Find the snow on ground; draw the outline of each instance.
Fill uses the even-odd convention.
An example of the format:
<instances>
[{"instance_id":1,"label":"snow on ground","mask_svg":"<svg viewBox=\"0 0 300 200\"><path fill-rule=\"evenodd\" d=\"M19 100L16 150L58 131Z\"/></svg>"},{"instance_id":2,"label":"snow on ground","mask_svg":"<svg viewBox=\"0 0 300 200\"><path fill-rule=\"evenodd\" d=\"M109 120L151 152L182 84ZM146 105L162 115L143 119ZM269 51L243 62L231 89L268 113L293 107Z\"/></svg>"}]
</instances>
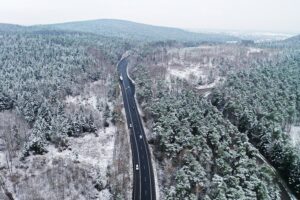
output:
<instances>
[{"instance_id":1,"label":"snow on ground","mask_svg":"<svg viewBox=\"0 0 300 200\"><path fill-rule=\"evenodd\" d=\"M262 49L250 47L249 49L248 47L248 52L251 53L258 53L262 51Z\"/></svg>"},{"instance_id":2,"label":"snow on ground","mask_svg":"<svg viewBox=\"0 0 300 200\"><path fill-rule=\"evenodd\" d=\"M209 84L200 85L196 87L196 89L201 90L207 89L211 89L215 87L218 83L222 82L224 80L220 77L217 77L215 81L213 83Z\"/></svg>"},{"instance_id":3,"label":"snow on ground","mask_svg":"<svg viewBox=\"0 0 300 200\"><path fill-rule=\"evenodd\" d=\"M20 161L18 157L13 160L13 168L11 174L7 167L5 145L0 136L0 176L4 176L8 190L13 192L15 199L25 200L34 198L39 199L47 199L58 200L62 199L69 200L74 199L83 200L88 198L90 199L109 200L113 198L110 192L111 184L109 180L110 169L114 159L115 136L118 129L110 123L108 128L103 128L101 120L102 112L97 109L98 104L107 103L111 108L113 103L108 103L107 94L108 86L105 81L100 80L86 85L80 95L74 96L67 96L65 102L68 109L81 106L92 112L94 116L97 116L95 123L98 129L97 134L90 133L77 138L71 137L68 138L69 146L66 150L61 151L52 145L47 146L48 153L41 155L32 155L27 157L25 161ZM14 122L20 120L11 116L10 113L4 113ZM100 181L100 189L95 187L96 181ZM18 127L26 127L20 121ZM2 128L8 123L0 123L0 127ZM2 193L0 188L0 199L2 199ZM0 114L0 119L5 118Z\"/></svg>"},{"instance_id":4,"label":"snow on ground","mask_svg":"<svg viewBox=\"0 0 300 200\"><path fill-rule=\"evenodd\" d=\"M113 197L109 190L109 183L108 170L112 163L113 159L114 146L116 127L111 125L104 130L98 130L98 136L95 134L89 134L76 138L69 138L69 148L63 151L60 151L52 145L47 146L48 153L41 155L32 155L27 157L25 161L21 161L17 158L12 161L14 165L11 176L7 168L7 164L5 158L5 151L0 151L0 175L4 177L9 177L4 179L6 183L6 188L13 193L14 198L22 200L33 199L49 199L58 200L62 199L69 200L74 199L83 200L87 198L96 200L109 200ZM96 180L100 180L102 189L99 192L95 187ZM0 194L0 199L4 195Z\"/></svg>"},{"instance_id":5,"label":"snow on ground","mask_svg":"<svg viewBox=\"0 0 300 200\"><path fill-rule=\"evenodd\" d=\"M263 54L271 53L265 50L260 48L250 47L238 47L234 45L200 45L202 46L195 47L176 49L178 48L170 49L167 53L166 59L161 61L160 66L165 67L167 72L165 80L169 80L170 76L185 80L194 85L196 89L203 90L210 90L222 81L221 78L225 76L222 68L224 64L225 70L233 70L245 67L240 65L244 63L246 68L249 61L253 57L267 56ZM241 58L245 58L245 61L241 62ZM202 84L199 86L198 84Z\"/></svg>"},{"instance_id":6,"label":"snow on ground","mask_svg":"<svg viewBox=\"0 0 300 200\"><path fill-rule=\"evenodd\" d=\"M109 180L109 168L112 164L113 160L114 145L117 128L111 124L108 128L98 130L97 134L87 134L82 137L75 138L69 137L69 148L63 151L60 151L52 145L47 146L48 153L41 155L30 155L25 161L20 162L17 157L13 162L14 166L12 176L10 176L8 171L5 157L6 151L0 151L0 174L1 176L14 178L14 182L6 181L7 188L12 191L15 198L20 200L31 199L35 197L38 199L51 199L55 200L64 199L73 199L84 200L88 195L92 199L109 200L113 197L108 188ZM102 191L97 191L94 185L97 179L100 179L103 187ZM0 200L2 194L0 194Z\"/></svg>"},{"instance_id":7,"label":"snow on ground","mask_svg":"<svg viewBox=\"0 0 300 200\"><path fill-rule=\"evenodd\" d=\"M300 126L292 126L290 131L289 134L291 138L292 143L294 146L298 146L296 145L300 144Z\"/></svg>"},{"instance_id":8,"label":"snow on ground","mask_svg":"<svg viewBox=\"0 0 300 200\"><path fill-rule=\"evenodd\" d=\"M98 168L101 173L103 178L106 180L106 176L107 168L111 164L113 159L114 141L114 136L117 128L111 125L104 130L98 130L98 137L94 134L88 134L82 137L76 138L69 138L70 148L67 150L60 152L54 147L52 146L48 148L49 150L48 156L52 158L56 157L60 157L64 159L70 159L75 162L81 163L89 166Z\"/></svg>"},{"instance_id":9,"label":"snow on ground","mask_svg":"<svg viewBox=\"0 0 300 200\"><path fill-rule=\"evenodd\" d=\"M97 104L97 100L96 96L84 97L80 95L76 96L67 96L65 102L68 104L77 104L85 106L91 106L92 108L96 109Z\"/></svg>"},{"instance_id":10,"label":"snow on ground","mask_svg":"<svg viewBox=\"0 0 300 200\"><path fill-rule=\"evenodd\" d=\"M97 131L97 134L89 134L79 138L70 138L70 149L62 152L58 152L54 147L51 151L52 156L58 156L66 159L71 158L74 162L78 162L88 166L94 167L99 169L101 178L104 183L108 183L108 167L112 165L113 159L115 136L117 128L110 123L110 126L104 129L102 128ZM106 95L102 95L107 92L106 84L105 87L101 81L97 81L87 85L84 90L80 95L74 96L67 96L65 100L67 105L76 105L85 107L93 110L99 115L98 119L102 118L103 113L100 112L97 108L99 102L107 104L112 110L112 103L107 101ZM100 199L103 200L109 199L112 196L108 190L102 190L100 193ZM97 122L94 123L98 124Z\"/></svg>"},{"instance_id":11,"label":"snow on ground","mask_svg":"<svg viewBox=\"0 0 300 200\"><path fill-rule=\"evenodd\" d=\"M99 196L99 199L102 200L109 200L113 197L112 196L108 189L103 189L105 190L102 190Z\"/></svg>"},{"instance_id":12,"label":"snow on ground","mask_svg":"<svg viewBox=\"0 0 300 200\"><path fill-rule=\"evenodd\" d=\"M188 80L191 76L195 76L198 77L203 76L203 73L199 67L200 66L188 66L184 67L184 66L180 68L176 67L177 68L170 67L168 68L168 72L172 75L179 78L183 79L187 79Z\"/></svg>"},{"instance_id":13,"label":"snow on ground","mask_svg":"<svg viewBox=\"0 0 300 200\"><path fill-rule=\"evenodd\" d=\"M49 147L49 152L46 156L53 159L61 158L65 160L70 160L80 165L87 166L97 169L98 172L100 172L101 180L106 185L108 181L107 172L108 168L112 163L113 159L114 145L116 127L111 125L104 130L98 130L98 137L94 134L88 134L82 137L76 138L69 138L70 148L67 150L60 152L53 146ZM99 198L97 199L105 200L112 196L107 189L103 189L105 190L100 191Z\"/></svg>"},{"instance_id":14,"label":"snow on ground","mask_svg":"<svg viewBox=\"0 0 300 200\"><path fill-rule=\"evenodd\" d=\"M260 53L263 51L262 49L250 47L250 48L247 49L247 56L250 56L251 54Z\"/></svg>"},{"instance_id":15,"label":"snow on ground","mask_svg":"<svg viewBox=\"0 0 300 200\"><path fill-rule=\"evenodd\" d=\"M5 152L4 151L0 151L0 169L7 167L6 166L6 161ZM1 139L0 142L1 144Z\"/></svg>"},{"instance_id":16,"label":"snow on ground","mask_svg":"<svg viewBox=\"0 0 300 200\"><path fill-rule=\"evenodd\" d=\"M216 52L220 52L225 51L220 47L206 45L202 45L198 47L191 47L179 49L173 49L169 50L168 55L170 58L166 63L160 63L161 67L166 67L167 74L166 72L165 80L171 84L171 78L176 78L183 79L187 81L191 84L195 86L196 89L203 90L208 90L214 87L219 83L221 78L219 77L218 72L217 65L213 63L213 56ZM212 79L216 81L211 83ZM201 87L198 83L202 83ZM206 83L210 82L209 84Z\"/></svg>"},{"instance_id":17,"label":"snow on ground","mask_svg":"<svg viewBox=\"0 0 300 200\"><path fill-rule=\"evenodd\" d=\"M204 67L209 67L210 64L203 64L190 62L186 62L181 54L179 59L175 58L174 58L168 62L168 66L167 71L170 75L177 77L181 79L190 80L191 78L194 79L198 79L201 77L205 78L206 76L203 70Z\"/></svg>"},{"instance_id":18,"label":"snow on ground","mask_svg":"<svg viewBox=\"0 0 300 200\"><path fill-rule=\"evenodd\" d=\"M102 80L98 80L98 81L93 82L86 85L80 95L74 96L67 96L64 102L68 105L72 105L70 104L88 107L92 109L97 109L97 100L99 104L100 102L104 103L108 103L107 94L109 86L110 87L106 82Z\"/></svg>"}]
</instances>

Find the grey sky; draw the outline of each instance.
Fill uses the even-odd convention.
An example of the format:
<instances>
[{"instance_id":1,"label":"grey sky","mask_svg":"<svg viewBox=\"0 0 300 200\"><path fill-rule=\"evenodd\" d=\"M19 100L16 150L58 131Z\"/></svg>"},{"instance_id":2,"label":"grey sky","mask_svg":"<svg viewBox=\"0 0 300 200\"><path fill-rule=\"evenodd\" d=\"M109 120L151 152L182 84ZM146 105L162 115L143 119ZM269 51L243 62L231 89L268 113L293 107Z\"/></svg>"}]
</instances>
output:
<instances>
[{"instance_id":1,"label":"grey sky","mask_svg":"<svg viewBox=\"0 0 300 200\"><path fill-rule=\"evenodd\" d=\"M0 0L0 22L5 23L12 23L29 25L34 24L41 24L93 19L108 18L123 19L150 24L185 28L202 29L244 30L261 31L286 32L300 33L300 0Z\"/></svg>"}]
</instances>

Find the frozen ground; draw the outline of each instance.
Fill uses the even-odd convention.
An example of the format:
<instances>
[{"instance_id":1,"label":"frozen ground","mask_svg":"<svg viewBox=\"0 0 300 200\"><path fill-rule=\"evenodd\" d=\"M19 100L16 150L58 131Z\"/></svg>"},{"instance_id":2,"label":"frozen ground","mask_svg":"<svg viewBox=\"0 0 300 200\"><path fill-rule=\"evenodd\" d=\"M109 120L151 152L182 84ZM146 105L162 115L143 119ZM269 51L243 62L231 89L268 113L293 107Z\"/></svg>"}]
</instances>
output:
<instances>
[{"instance_id":1,"label":"frozen ground","mask_svg":"<svg viewBox=\"0 0 300 200\"><path fill-rule=\"evenodd\" d=\"M192 47L180 49L175 50L175 49L170 50L168 53L171 57L166 64L167 68L166 80L171 80L171 77L177 78L188 81L190 83L196 87L194 88L201 90L205 90L213 88L221 79L217 74L217 68L216 70L217 65L212 63L212 57L205 55L207 52L211 52L216 47L210 46L201 46L199 47ZM208 80L210 75L214 80ZM213 77L212 76L212 72L216 72ZM201 82L201 85L198 84Z\"/></svg>"},{"instance_id":2,"label":"frozen ground","mask_svg":"<svg viewBox=\"0 0 300 200\"><path fill-rule=\"evenodd\" d=\"M292 126L290 131L289 134L291 138L292 143L294 146L298 146L300 150L299 143L300 145L300 126Z\"/></svg>"},{"instance_id":3,"label":"frozen ground","mask_svg":"<svg viewBox=\"0 0 300 200\"><path fill-rule=\"evenodd\" d=\"M79 106L91 112L99 123L95 123L98 129L97 134L87 134L77 138L69 137L69 148L63 151L60 151L52 145L47 146L48 153L41 155L31 155L24 160L20 161L21 152L18 152L16 157L12 161L12 170L9 170L8 165L6 161L7 153L4 141L0 138L0 187L3 185L12 194L15 199L22 200L41 200L45 199L58 200L69 200L73 199L80 200L90 199L109 200L113 199L111 183L111 169L113 164L115 147L115 140L117 133L117 127L110 123L108 127L104 129L102 121L103 107L108 101L107 97L108 87L105 81L98 81L87 85L78 96L68 96L65 101L67 110L77 110ZM5 114L0 113L0 120L5 117L10 121L0 123L0 129L5 130L7 124L15 124L19 119L12 113L6 113ZM6 200L7 198L2 189L0 189L0 199ZM24 123L18 122L20 127L25 127ZM109 107L112 107L112 103L108 103Z\"/></svg>"},{"instance_id":4,"label":"frozen ground","mask_svg":"<svg viewBox=\"0 0 300 200\"><path fill-rule=\"evenodd\" d=\"M88 97L84 97L80 95L74 97L72 96L67 96L66 101L67 104L77 104L85 106L90 106L95 109L96 109L97 101L97 99L95 95L92 95Z\"/></svg>"},{"instance_id":5,"label":"frozen ground","mask_svg":"<svg viewBox=\"0 0 300 200\"><path fill-rule=\"evenodd\" d=\"M69 138L70 146L68 150L60 152L52 145L47 148L49 152L44 155L29 156L23 163L15 159L13 171L11 175L6 171L2 170L1 175L9 178L10 182L6 178L6 185L13 194L16 199L24 200L31 199L51 199L55 200L64 199L87 199L88 196L91 199L108 200L113 197L109 190L108 173L108 169L111 164L113 159L113 155L115 127L111 126L105 130L98 131L98 137L92 133L79 138ZM5 153L1 151L0 155L2 164L5 157ZM97 184L101 187L97 189Z\"/></svg>"},{"instance_id":6,"label":"frozen ground","mask_svg":"<svg viewBox=\"0 0 300 200\"><path fill-rule=\"evenodd\" d=\"M65 160L69 159L76 163L80 163L80 164L89 166L98 170L103 182L107 183L107 168L112 164L114 147L114 139L116 131L116 127L112 126L112 125L104 130L98 130L98 137L94 134L88 134L82 137L78 138L70 138L70 145L69 149L64 151L60 152L53 146L49 147L49 152L47 155L52 159L57 158L61 158Z\"/></svg>"},{"instance_id":7,"label":"frozen ground","mask_svg":"<svg viewBox=\"0 0 300 200\"><path fill-rule=\"evenodd\" d=\"M48 147L49 152L44 155L30 156L26 161L22 162L14 160L14 167L11 174L8 173L5 157L5 152L1 151L0 154L1 162L0 166L1 170L0 173L2 177L9 177L6 180L6 185L9 191L11 191L16 199L24 200L31 199L51 199L55 200L66 199L76 199L83 200L88 198L93 199L106 200L113 199L109 189L109 167L112 163L113 159L115 127L111 126L105 130L98 131L98 136L91 134L86 135L80 138L69 138L70 146L68 150L60 152L53 146ZM101 185L100 189L96 190L96 184Z\"/></svg>"},{"instance_id":8,"label":"frozen ground","mask_svg":"<svg viewBox=\"0 0 300 200\"><path fill-rule=\"evenodd\" d=\"M272 50L253 47L249 47L234 45L202 45L198 47L178 48L169 49L164 56L157 56L157 66L164 67L166 71L164 79L168 82L175 78L178 78L186 81L193 85L194 87L204 93L209 93L210 89L221 83L225 80L228 73L250 67L253 63L260 62L260 60L272 59L278 52Z\"/></svg>"}]
</instances>

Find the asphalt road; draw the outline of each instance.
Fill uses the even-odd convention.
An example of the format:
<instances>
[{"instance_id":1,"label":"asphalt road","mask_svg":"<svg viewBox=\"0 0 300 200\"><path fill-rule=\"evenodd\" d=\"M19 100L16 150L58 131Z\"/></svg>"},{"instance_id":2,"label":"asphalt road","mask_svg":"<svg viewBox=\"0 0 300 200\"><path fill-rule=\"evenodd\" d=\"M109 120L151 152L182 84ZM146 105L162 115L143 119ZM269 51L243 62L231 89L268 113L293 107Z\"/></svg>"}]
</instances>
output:
<instances>
[{"instance_id":1,"label":"asphalt road","mask_svg":"<svg viewBox=\"0 0 300 200\"><path fill-rule=\"evenodd\" d=\"M130 132L130 137L133 161L134 182L133 191L133 200L155 200L155 185L153 171L149 149L147 141L139 113L136 104L134 96L135 91L135 87L127 75L127 66L128 62L126 57L119 62L118 67L119 74L120 78L119 79L121 87L124 105L126 114L127 122Z\"/></svg>"}]
</instances>

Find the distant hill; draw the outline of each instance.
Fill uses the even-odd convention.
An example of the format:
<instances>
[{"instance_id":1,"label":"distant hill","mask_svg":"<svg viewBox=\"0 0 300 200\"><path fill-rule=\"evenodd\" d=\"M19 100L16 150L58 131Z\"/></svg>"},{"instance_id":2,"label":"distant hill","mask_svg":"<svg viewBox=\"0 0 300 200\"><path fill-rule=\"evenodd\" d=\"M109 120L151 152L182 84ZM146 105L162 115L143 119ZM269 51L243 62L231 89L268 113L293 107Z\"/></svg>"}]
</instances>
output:
<instances>
[{"instance_id":1,"label":"distant hill","mask_svg":"<svg viewBox=\"0 0 300 200\"><path fill-rule=\"evenodd\" d=\"M296 35L296 36L291 37L285 40L285 42L295 42L300 43L300 35Z\"/></svg>"},{"instance_id":2,"label":"distant hill","mask_svg":"<svg viewBox=\"0 0 300 200\"><path fill-rule=\"evenodd\" d=\"M3 32L13 32L20 31L26 29L26 27L18 25L12 24L0 23L0 31Z\"/></svg>"},{"instance_id":3,"label":"distant hill","mask_svg":"<svg viewBox=\"0 0 300 200\"><path fill-rule=\"evenodd\" d=\"M41 28L66 30L73 31L88 32L101 35L118 37L135 40L146 41L170 40L187 41L199 42L206 41L210 41L221 42L239 40L237 37L222 34L196 33L183 30L178 28L174 28L157 26L149 25L122 20L108 19L101 19L99 20L82 21L76 22L72 22L57 24L45 25L35 26Z\"/></svg>"},{"instance_id":4,"label":"distant hill","mask_svg":"<svg viewBox=\"0 0 300 200\"><path fill-rule=\"evenodd\" d=\"M295 36L288 38L278 43L277 44L277 45L281 45L285 47L294 48L299 48L300 46L300 35L295 35Z\"/></svg>"}]
</instances>

